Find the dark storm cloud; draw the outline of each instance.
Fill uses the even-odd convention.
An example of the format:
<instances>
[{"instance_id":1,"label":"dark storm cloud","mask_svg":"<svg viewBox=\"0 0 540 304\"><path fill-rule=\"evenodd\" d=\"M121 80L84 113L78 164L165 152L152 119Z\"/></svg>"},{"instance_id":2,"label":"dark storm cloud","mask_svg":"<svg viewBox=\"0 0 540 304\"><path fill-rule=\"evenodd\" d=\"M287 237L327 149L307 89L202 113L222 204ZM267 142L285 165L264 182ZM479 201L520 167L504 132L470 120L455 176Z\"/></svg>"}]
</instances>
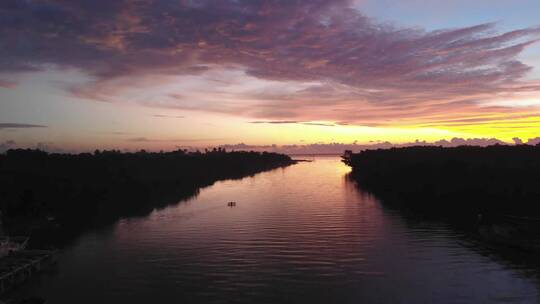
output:
<instances>
[{"instance_id":1,"label":"dark storm cloud","mask_svg":"<svg viewBox=\"0 0 540 304\"><path fill-rule=\"evenodd\" d=\"M186 105L178 101L177 108L236 113L267 119L327 120L382 125L403 118L418 119L428 122L437 121L437 116L458 116L466 110L473 113L487 110L478 108L477 102L492 95L519 91L538 92L538 86L526 84L521 80L532 68L517 59L517 55L540 36L539 28L527 28L504 33L495 33L495 24L484 24L468 27L428 32L416 29L401 28L378 24L351 7L351 2L344 0L283 1L241 0L139 0L135 1L83 0L52 0L34 1L4 0L0 5L0 72L40 70L50 66L80 68L95 77L90 90L74 89L74 93L97 99L111 92L102 92L107 82L119 77L161 73L179 75L199 75L214 67L240 67L250 76L267 80L332 83L339 88L324 85L293 93L278 94L270 101L243 107L205 103ZM489 108L490 113L499 113L501 108ZM253 98L262 98L266 96L254 93Z\"/></svg>"}]
</instances>

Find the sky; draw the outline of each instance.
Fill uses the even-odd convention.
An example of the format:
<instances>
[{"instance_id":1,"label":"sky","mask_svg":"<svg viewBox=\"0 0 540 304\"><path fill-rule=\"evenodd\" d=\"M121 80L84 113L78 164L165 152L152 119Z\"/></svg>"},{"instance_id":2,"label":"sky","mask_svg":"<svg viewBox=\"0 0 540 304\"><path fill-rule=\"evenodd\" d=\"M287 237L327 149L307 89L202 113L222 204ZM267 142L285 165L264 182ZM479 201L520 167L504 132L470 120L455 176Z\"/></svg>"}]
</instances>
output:
<instances>
[{"instance_id":1,"label":"sky","mask_svg":"<svg viewBox=\"0 0 540 304\"><path fill-rule=\"evenodd\" d=\"M0 4L0 149L23 147L77 151L100 149L133 149L168 150L183 147L204 147L241 144L262 147L274 145L337 145L450 141L454 138L510 142L534 142L540 135L540 40L540 3L536 0L354 0L129 0L3 0Z\"/></svg>"}]
</instances>

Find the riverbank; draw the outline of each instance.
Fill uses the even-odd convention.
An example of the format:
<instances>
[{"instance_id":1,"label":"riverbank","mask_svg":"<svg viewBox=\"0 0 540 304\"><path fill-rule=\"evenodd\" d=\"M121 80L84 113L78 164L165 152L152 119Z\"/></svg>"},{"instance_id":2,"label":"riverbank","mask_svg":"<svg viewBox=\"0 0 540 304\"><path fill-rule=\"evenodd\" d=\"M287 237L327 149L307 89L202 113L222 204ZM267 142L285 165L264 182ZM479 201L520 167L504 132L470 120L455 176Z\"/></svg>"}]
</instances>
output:
<instances>
[{"instance_id":1,"label":"riverbank","mask_svg":"<svg viewBox=\"0 0 540 304\"><path fill-rule=\"evenodd\" d=\"M128 303L135 304L180 302L185 303L228 303L233 297L239 303L455 303L455 298L464 303L491 303L512 296L519 303L539 303L537 259L525 260L522 254L482 248L445 223L416 220L383 207L377 197L361 191L344 177L349 170L338 158L318 157L314 161L258 174L252 178L220 182L201 190L197 196L184 203L173 205L147 216L122 220L106 229L86 233L62 252L58 267L29 282L12 294L13 298L41 297L49 303L62 304ZM237 206L233 208L227 206L227 201L237 201Z\"/></svg>"},{"instance_id":2,"label":"riverbank","mask_svg":"<svg viewBox=\"0 0 540 304\"><path fill-rule=\"evenodd\" d=\"M540 231L540 225L510 225L508 221L501 220L510 216L516 219L540 218L540 146L521 146L462 147L453 148L431 147L413 147L363 151L359 153L346 153L342 160L353 169L350 176L360 184L362 188L373 193L388 205L409 212L443 218L463 228L474 230L487 238L512 245L504 239L520 239L520 243L529 242L521 236L528 234L536 235L536 230Z\"/></svg>"},{"instance_id":3,"label":"riverbank","mask_svg":"<svg viewBox=\"0 0 540 304\"><path fill-rule=\"evenodd\" d=\"M99 151L74 155L70 154L51 154L36 150L11 150L0 156L0 182L4 186L0 191L0 207L3 213L4 225L8 233L19 235L32 235L30 246L41 248L52 246L60 246L67 240L71 240L87 227L111 223L123 217L148 215L154 209L167 206L196 195L201 187L208 186L219 180L241 178L260 172L290 165L296 163L289 156L272 153L244 152L228 152L220 149L204 153L179 150L165 153L150 153L143 151L135 153L122 153L118 151Z\"/></svg>"}]
</instances>

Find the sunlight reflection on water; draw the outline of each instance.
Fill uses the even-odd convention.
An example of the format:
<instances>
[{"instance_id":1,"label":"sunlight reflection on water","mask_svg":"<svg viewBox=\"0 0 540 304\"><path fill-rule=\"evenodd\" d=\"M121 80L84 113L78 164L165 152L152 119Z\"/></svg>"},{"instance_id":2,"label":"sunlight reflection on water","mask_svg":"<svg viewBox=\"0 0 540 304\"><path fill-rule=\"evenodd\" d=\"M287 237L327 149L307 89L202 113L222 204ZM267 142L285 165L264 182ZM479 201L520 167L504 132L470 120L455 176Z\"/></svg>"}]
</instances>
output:
<instances>
[{"instance_id":1,"label":"sunlight reflection on water","mask_svg":"<svg viewBox=\"0 0 540 304\"><path fill-rule=\"evenodd\" d=\"M167 303L173 300L194 303L242 302L247 303L440 303L537 303L539 297L537 281L524 276L518 269L497 261L470 248L463 237L443 224L417 222L411 223L395 212L387 210L371 195L361 192L344 177L349 170L335 157L319 157L313 162L306 162L240 180L219 182L201 191L199 196L189 201L154 212L148 217L122 220L109 230L86 235L61 255L57 271L45 275L25 287L21 292L43 296L53 303ZM228 200L237 202L236 208L227 207Z\"/></svg>"}]
</instances>

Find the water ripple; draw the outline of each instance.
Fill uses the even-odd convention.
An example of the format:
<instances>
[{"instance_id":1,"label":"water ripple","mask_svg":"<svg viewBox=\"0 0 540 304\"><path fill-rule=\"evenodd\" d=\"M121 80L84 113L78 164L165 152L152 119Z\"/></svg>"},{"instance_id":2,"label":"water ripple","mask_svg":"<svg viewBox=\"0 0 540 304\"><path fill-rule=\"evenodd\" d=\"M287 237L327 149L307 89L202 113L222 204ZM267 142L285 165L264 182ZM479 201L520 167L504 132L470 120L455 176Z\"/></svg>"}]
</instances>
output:
<instances>
[{"instance_id":1,"label":"water ripple","mask_svg":"<svg viewBox=\"0 0 540 304\"><path fill-rule=\"evenodd\" d=\"M173 301L189 303L505 303L539 303L538 283L529 273L495 259L461 234L442 224L406 220L394 211L387 210L372 196L360 192L343 177L346 170L337 158L318 158L315 162L305 163L242 180L220 182L204 190L193 200L155 212L146 218L121 220L110 232L90 234L65 253L57 273L38 284L25 289L24 293L44 295L52 303L169 303ZM237 207L227 208L226 201L237 201Z\"/></svg>"}]
</instances>

